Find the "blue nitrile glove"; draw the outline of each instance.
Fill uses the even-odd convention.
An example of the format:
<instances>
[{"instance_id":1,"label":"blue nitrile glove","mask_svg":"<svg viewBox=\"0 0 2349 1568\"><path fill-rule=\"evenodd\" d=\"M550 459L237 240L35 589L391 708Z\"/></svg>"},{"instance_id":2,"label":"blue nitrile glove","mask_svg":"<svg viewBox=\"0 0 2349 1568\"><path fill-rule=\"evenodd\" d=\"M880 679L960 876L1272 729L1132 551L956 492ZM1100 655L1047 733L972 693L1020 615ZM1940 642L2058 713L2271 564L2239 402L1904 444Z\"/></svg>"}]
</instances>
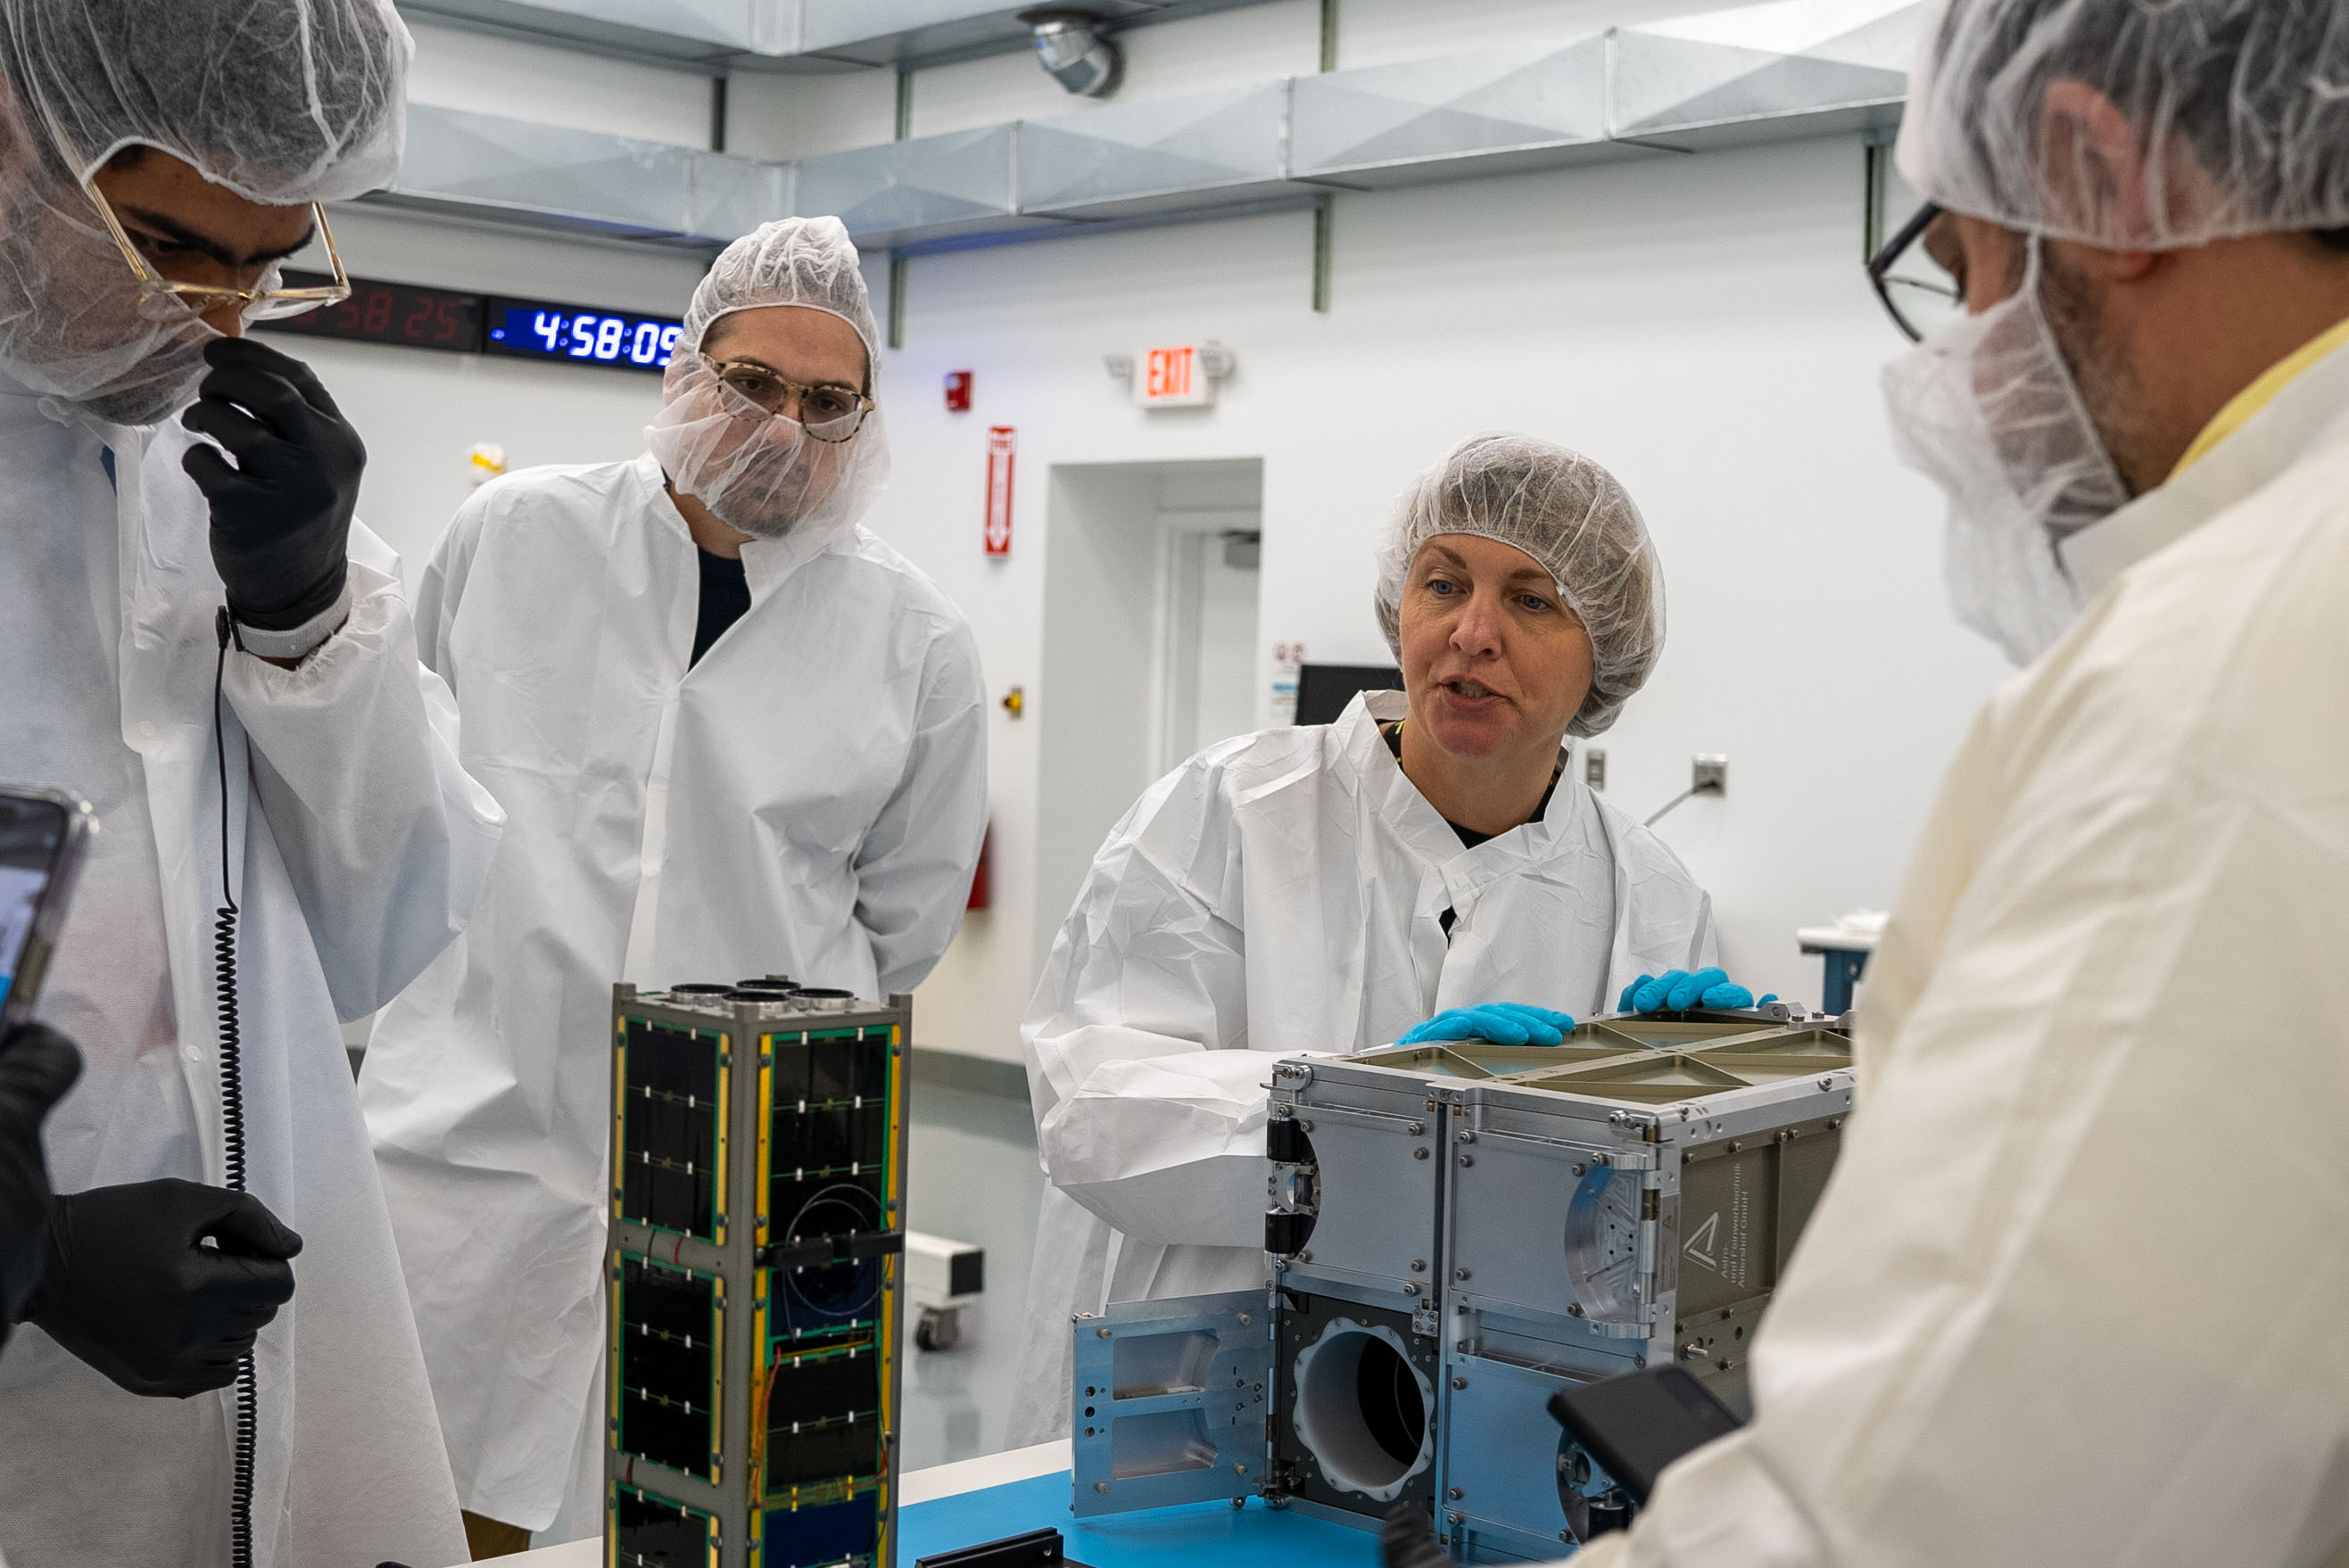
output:
<instances>
[{"instance_id":1,"label":"blue nitrile glove","mask_svg":"<svg viewBox=\"0 0 2349 1568\"><path fill-rule=\"evenodd\" d=\"M1700 1007L1713 1009L1744 1009L1758 1005L1748 988L1729 982L1724 969L1709 967L1694 972L1672 970L1660 976L1642 975L1626 987L1619 1000L1618 1012L1683 1011ZM1764 1004L1778 1000L1775 993L1760 998Z\"/></svg>"},{"instance_id":2,"label":"blue nitrile glove","mask_svg":"<svg viewBox=\"0 0 2349 1568\"><path fill-rule=\"evenodd\" d=\"M1555 1046L1562 1043L1567 1033L1577 1027L1575 1019L1565 1014L1527 1005L1505 1003L1446 1010L1400 1037L1398 1044L1478 1039L1506 1046Z\"/></svg>"}]
</instances>

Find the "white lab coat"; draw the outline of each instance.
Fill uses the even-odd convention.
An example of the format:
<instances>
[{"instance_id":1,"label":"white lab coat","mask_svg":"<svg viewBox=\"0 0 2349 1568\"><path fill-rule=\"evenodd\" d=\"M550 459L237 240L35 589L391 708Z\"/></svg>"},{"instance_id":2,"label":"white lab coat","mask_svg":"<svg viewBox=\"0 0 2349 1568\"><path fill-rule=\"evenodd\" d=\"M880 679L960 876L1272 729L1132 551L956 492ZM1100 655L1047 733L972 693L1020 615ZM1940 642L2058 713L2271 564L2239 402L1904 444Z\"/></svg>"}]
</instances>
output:
<instances>
[{"instance_id":1,"label":"white lab coat","mask_svg":"<svg viewBox=\"0 0 2349 1568\"><path fill-rule=\"evenodd\" d=\"M974 640L961 614L926 578L868 531L750 542L741 552L753 605L688 671L699 594L698 555L654 459L526 471L487 485L458 513L419 592L426 661L450 681L463 717L463 760L509 811L509 830L472 928L383 1017L367 1051L361 1084L464 1507L558 1539L592 1532L600 1506L603 1262L608 1200L611 985L731 980L773 973L873 997L913 990L953 938L969 891L985 819L985 710Z\"/></svg>"},{"instance_id":2,"label":"white lab coat","mask_svg":"<svg viewBox=\"0 0 2349 1568\"><path fill-rule=\"evenodd\" d=\"M357 528L351 538L353 603L347 625L291 671L231 651L225 676L229 860L239 903L243 1070L249 1188L304 1236L294 1298L260 1338L256 1561L293 1568L363 1568L390 1557L428 1568L464 1559L453 1491L337 1020L367 1014L414 976L461 926L495 847L498 810L455 761L455 710L441 682L419 668L394 557ZM222 601L202 499L178 464L191 438L174 424L149 433L85 426L7 382L0 394L0 775L69 787L93 800L103 820L42 999L42 1013L79 1041L87 1071L45 1130L50 1169L61 1191L169 1177L222 1181L212 936L221 890L222 807L213 739L214 609ZM30 1326L19 1326L0 1361L0 1536L22 1568L227 1563L231 1396L149 1400L125 1393ZM119 484L111 489L100 458L110 447Z\"/></svg>"},{"instance_id":3,"label":"white lab coat","mask_svg":"<svg viewBox=\"0 0 2349 1568\"><path fill-rule=\"evenodd\" d=\"M2060 645L1996 695L1951 769L1870 975L1862 1009L1859 1099L1838 1166L1764 1323L1753 1364L1757 1421L1671 1469L1627 1543L1600 1543L1577 1563L1755 1568L1832 1563L2272 1568L2349 1561L2349 1345L2338 1324L2349 1278L2349 349L2325 358L2195 467L2080 537L2066 562L2090 590L2117 573Z\"/></svg>"},{"instance_id":4,"label":"white lab coat","mask_svg":"<svg viewBox=\"0 0 2349 1568\"><path fill-rule=\"evenodd\" d=\"M1266 1054L1348 1053L1390 1041L1443 1009L1495 1002L1527 1002L1586 1017L1606 1010L1637 975L1714 962L1711 902L1661 841L1569 778L1560 779L1543 817L1470 850L1404 776L1377 727L1407 712L1403 693L1360 695L1333 725L1269 730L1213 746L1152 787L1108 837L1051 951L1022 1031L1045 1174L1011 1442L1036 1442L1068 1432L1071 1314L1114 1302L1247 1288L1264 1283Z\"/></svg>"}]
</instances>

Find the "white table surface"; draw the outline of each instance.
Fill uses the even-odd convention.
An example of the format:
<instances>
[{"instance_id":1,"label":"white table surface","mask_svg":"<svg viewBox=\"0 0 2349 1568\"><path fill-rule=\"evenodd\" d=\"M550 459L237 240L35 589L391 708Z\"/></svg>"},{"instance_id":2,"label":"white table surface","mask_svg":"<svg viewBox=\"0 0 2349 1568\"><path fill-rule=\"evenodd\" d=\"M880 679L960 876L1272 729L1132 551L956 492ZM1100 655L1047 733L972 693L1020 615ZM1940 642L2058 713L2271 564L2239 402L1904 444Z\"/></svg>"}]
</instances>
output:
<instances>
[{"instance_id":1,"label":"white table surface","mask_svg":"<svg viewBox=\"0 0 2349 1568\"><path fill-rule=\"evenodd\" d=\"M1837 926L1797 928L1796 935L1799 949L1806 954L1828 950L1871 952L1879 944L1881 931L1857 930Z\"/></svg>"},{"instance_id":2,"label":"white table surface","mask_svg":"<svg viewBox=\"0 0 2349 1568\"><path fill-rule=\"evenodd\" d=\"M1072 1462L1070 1439L1063 1439L1029 1448L988 1455L908 1473L904 1477L899 1498L901 1507L1070 1470ZM513 1568L601 1568L603 1557L601 1538L589 1538L496 1560Z\"/></svg>"}]
</instances>

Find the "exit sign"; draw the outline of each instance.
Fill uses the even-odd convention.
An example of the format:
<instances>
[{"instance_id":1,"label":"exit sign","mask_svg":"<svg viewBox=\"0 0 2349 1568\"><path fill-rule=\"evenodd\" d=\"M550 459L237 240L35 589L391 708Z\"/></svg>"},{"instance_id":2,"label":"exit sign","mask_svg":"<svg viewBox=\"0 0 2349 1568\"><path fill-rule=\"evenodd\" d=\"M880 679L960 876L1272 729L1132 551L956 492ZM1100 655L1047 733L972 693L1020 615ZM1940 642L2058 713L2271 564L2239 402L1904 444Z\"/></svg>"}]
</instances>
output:
<instances>
[{"instance_id":1,"label":"exit sign","mask_svg":"<svg viewBox=\"0 0 2349 1568\"><path fill-rule=\"evenodd\" d=\"M1141 349L1134 356L1133 387L1134 400L1146 407L1212 406L1216 399L1216 377L1209 373L1206 346L1181 345Z\"/></svg>"}]
</instances>

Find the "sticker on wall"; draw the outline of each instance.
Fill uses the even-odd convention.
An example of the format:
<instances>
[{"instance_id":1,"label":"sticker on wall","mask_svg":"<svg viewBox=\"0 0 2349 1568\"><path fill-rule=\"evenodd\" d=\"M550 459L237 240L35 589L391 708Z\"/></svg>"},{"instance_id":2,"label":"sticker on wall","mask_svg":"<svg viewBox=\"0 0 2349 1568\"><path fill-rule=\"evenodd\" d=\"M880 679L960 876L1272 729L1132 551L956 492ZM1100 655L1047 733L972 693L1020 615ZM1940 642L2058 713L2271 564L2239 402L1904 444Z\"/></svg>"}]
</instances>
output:
<instances>
[{"instance_id":1,"label":"sticker on wall","mask_svg":"<svg viewBox=\"0 0 2349 1568\"><path fill-rule=\"evenodd\" d=\"M1300 672L1306 658L1305 644L1285 641L1276 644L1274 681L1272 686L1271 719L1274 727L1287 727L1296 722Z\"/></svg>"},{"instance_id":2,"label":"sticker on wall","mask_svg":"<svg viewBox=\"0 0 2349 1568\"><path fill-rule=\"evenodd\" d=\"M990 557L1005 557L1010 553L1014 463L1016 449L1015 430L1012 427L998 426L988 428L984 535L985 553Z\"/></svg>"}]
</instances>

